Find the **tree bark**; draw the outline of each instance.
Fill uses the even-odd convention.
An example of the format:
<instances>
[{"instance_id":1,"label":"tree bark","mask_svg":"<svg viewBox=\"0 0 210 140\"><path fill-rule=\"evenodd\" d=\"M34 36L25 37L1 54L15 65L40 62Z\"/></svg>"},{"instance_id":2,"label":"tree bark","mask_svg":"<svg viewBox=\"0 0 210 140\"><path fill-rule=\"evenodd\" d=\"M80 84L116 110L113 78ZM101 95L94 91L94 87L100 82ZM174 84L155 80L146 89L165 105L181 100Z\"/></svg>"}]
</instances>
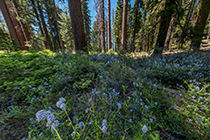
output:
<instances>
[{"instance_id":1,"label":"tree bark","mask_svg":"<svg viewBox=\"0 0 210 140\"><path fill-rule=\"evenodd\" d=\"M13 38L13 43L18 46L21 46L21 49L24 50L28 50L28 48L25 44L25 43L27 40L25 36L25 33L23 29L22 29L20 24L16 18L17 18L16 9L13 5L11 1L9 0L0 0L0 8L4 17L5 20L8 27L8 29L12 38Z\"/></svg>"},{"instance_id":2,"label":"tree bark","mask_svg":"<svg viewBox=\"0 0 210 140\"><path fill-rule=\"evenodd\" d=\"M135 1L133 9L134 9L134 17L133 30L132 39L130 51L133 52L134 52L135 48L136 33L138 33L139 29L137 29L137 26L140 26L136 24L138 24L138 21L141 19L138 19L138 1Z\"/></svg>"},{"instance_id":3,"label":"tree bark","mask_svg":"<svg viewBox=\"0 0 210 140\"><path fill-rule=\"evenodd\" d=\"M125 52L127 49L127 8L128 0L123 0L123 10L122 25L122 31L121 46L121 51L123 49Z\"/></svg>"},{"instance_id":4,"label":"tree bark","mask_svg":"<svg viewBox=\"0 0 210 140\"><path fill-rule=\"evenodd\" d=\"M196 0L192 0L190 4L190 6L189 10L187 14L186 20L184 24L182 32L180 36L180 40L178 46L180 47L178 48L183 48L183 45L185 41L185 38L187 34L187 32L189 25L190 20L192 16L195 4Z\"/></svg>"},{"instance_id":5,"label":"tree bark","mask_svg":"<svg viewBox=\"0 0 210 140\"><path fill-rule=\"evenodd\" d=\"M53 0L53 4L55 12L54 10L55 14L56 20L56 22L58 30L58 32L60 47L61 50L64 54L64 46L62 38L60 32L60 28L58 24L59 18L58 19L57 9L55 4L55 0Z\"/></svg>"},{"instance_id":6,"label":"tree bark","mask_svg":"<svg viewBox=\"0 0 210 140\"><path fill-rule=\"evenodd\" d=\"M47 41L46 40L43 28L42 26L43 26L39 17L39 15L36 7L37 7L34 1L35 0L31 0L32 7L35 14L35 16L37 20L38 24L41 34L41 36L45 38L43 42L44 42L45 48L50 48L47 46L49 46Z\"/></svg>"},{"instance_id":7,"label":"tree bark","mask_svg":"<svg viewBox=\"0 0 210 140\"><path fill-rule=\"evenodd\" d=\"M194 29L193 37L192 39L191 46L194 51L198 51L200 49L200 45L202 40L203 34L205 28L205 24L206 25L210 10L210 4L209 0L201 0L201 5L198 16Z\"/></svg>"},{"instance_id":8,"label":"tree bark","mask_svg":"<svg viewBox=\"0 0 210 140\"><path fill-rule=\"evenodd\" d=\"M31 26L27 24L20 20L19 21L19 22L21 26L23 31L24 31L26 40L29 41L31 40L34 33L33 34L32 27ZM24 18L21 14L21 12L19 8L20 8L20 6L18 2L19 1L13 0L13 3L16 9L16 13L18 17Z\"/></svg>"},{"instance_id":9,"label":"tree bark","mask_svg":"<svg viewBox=\"0 0 210 140\"><path fill-rule=\"evenodd\" d=\"M169 25L169 27L167 33L166 39L164 45L164 49L169 49L170 39L171 41L171 36L173 31L173 27L175 20L175 18L173 14Z\"/></svg>"},{"instance_id":10,"label":"tree bark","mask_svg":"<svg viewBox=\"0 0 210 140\"><path fill-rule=\"evenodd\" d=\"M86 48L87 44L85 38L84 28L83 19L81 8L81 1L79 0L68 0L68 2L70 13L71 18L72 26L73 33L75 46L74 50L77 51L81 50L85 51L88 49Z\"/></svg>"},{"instance_id":11,"label":"tree bark","mask_svg":"<svg viewBox=\"0 0 210 140\"><path fill-rule=\"evenodd\" d=\"M112 49L111 48L111 11L110 4L110 0L107 0L108 4L108 50Z\"/></svg>"},{"instance_id":12,"label":"tree bark","mask_svg":"<svg viewBox=\"0 0 210 140\"><path fill-rule=\"evenodd\" d=\"M155 55L160 54L162 53L164 48L164 44L166 40L166 37L169 26L171 19L172 16L174 12L173 10L175 5L176 5L175 1L170 0L166 0L165 3L165 7L160 18L159 32L158 33L157 40L155 44L155 48L153 54L151 55Z\"/></svg>"},{"instance_id":13,"label":"tree bark","mask_svg":"<svg viewBox=\"0 0 210 140\"><path fill-rule=\"evenodd\" d=\"M101 36L102 50L103 52L107 51L105 49L105 29L104 14L104 0L100 0L100 11L99 9L100 15L100 24Z\"/></svg>"}]
</instances>

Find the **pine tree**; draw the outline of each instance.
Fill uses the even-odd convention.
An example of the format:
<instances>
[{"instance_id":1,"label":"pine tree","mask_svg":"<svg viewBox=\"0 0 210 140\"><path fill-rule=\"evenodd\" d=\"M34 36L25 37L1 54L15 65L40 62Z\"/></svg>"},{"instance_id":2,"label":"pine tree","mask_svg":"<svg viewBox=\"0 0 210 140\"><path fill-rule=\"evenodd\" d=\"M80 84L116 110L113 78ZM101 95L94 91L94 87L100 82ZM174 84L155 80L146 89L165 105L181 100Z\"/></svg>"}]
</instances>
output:
<instances>
[{"instance_id":1,"label":"pine tree","mask_svg":"<svg viewBox=\"0 0 210 140\"><path fill-rule=\"evenodd\" d=\"M179 44L179 48L183 48L183 43L184 45L185 39L188 35L189 37L189 28L190 24L189 24L191 20L191 16L192 17L195 6L196 0L191 0L189 1L185 1L188 3L184 5L190 5L186 7L185 8L183 4L183 8L187 9L186 12L187 10L187 15L183 17L185 17L185 21L181 31L181 33L179 42L178 46Z\"/></svg>"},{"instance_id":2,"label":"pine tree","mask_svg":"<svg viewBox=\"0 0 210 140\"><path fill-rule=\"evenodd\" d=\"M108 50L112 49L111 48L111 7L110 0L107 1L108 7Z\"/></svg>"},{"instance_id":3,"label":"pine tree","mask_svg":"<svg viewBox=\"0 0 210 140\"><path fill-rule=\"evenodd\" d=\"M20 46L22 50L28 50L28 47L26 45L26 41L28 41L26 35L25 31L24 31L22 23L17 20L18 15L17 14L17 10L12 2L12 1L5 0L1 0L0 3L0 8L3 14L5 20L8 27L8 29L15 45Z\"/></svg>"},{"instance_id":4,"label":"pine tree","mask_svg":"<svg viewBox=\"0 0 210 140\"><path fill-rule=\"evenodd\" d=\"M70 16L69 16L67 11L63 11L65 12L59 14L60 21L58 21L59 23L60 31L64 45L67 50L71 50L72 51L74 47L74 42L73 44L74 40L72 30L71 20Z\"/></svg>"},{"instance_id":5,"label":"pine tree","mask_svg":"<svg viewBox=\"0 0 210 140\"><path fill-rule=\"evenodd\" d=\"M169 0L165 0L164 9L161 14L160 21L159 30L156 43L155 44L155 48L153 54L153 55L160 54L163 52L165 40L166 40L167 33L171 19L172 16L174 12L174 10L176 6L176 2L174 1Z\"/></svg>"},{"instance_id":6,"label":"pine tree","mask_svg":"<svg viewBox=\"0 0 210 140\"><path fill-rule=\"evenodd\" d=\"M127 11L128 13L127 9L128 5L128 0L123 0L123 10L122 25L122 31L121 46L124 51L128 50L127 49Z\"/></svg>"},{"instance_id":7,"label":"pine tree","mask_svg":"<svg viewBox=\"0 0 210 140\"><path fill-rule=\"evenodd\" d=\"M85 33L88 47L90 47L91 37L91 22L90 11L88 7L88 4L89 0L82 0L81 2L82 6L82 10L83 18Z\"/></svg>"},{"instance_id":8,"label":"pine tree","mask_svg":"<svg viewBox=\"0 0 210 140\"><path fill-rule=\"evenodd\" d=\"M91 43L92 49L96 51L97 49L98 51L100 47L100 43L99 32L98 25L97 21L94 21L93 24L91 38Z\"/></svg>"},{"instance_id":9,"label":"pine tree","mask_svg":"<svg viewBox=\"0 0 210 140\"><path fill-rule=\"evenodd\" d=\"M210 8L209 10L210 4L209 0L201 0L201 5L198 16L197 20L195 24L193 35L191 46L194 51L198 51L200 48L201 41L203 36L204 30L206 25L210 10Z\"/></svg>"},{"instance_id":10,"label":"pine tree","mask_svg":"<svg viewBox=\"0 0 210 140\"><path fill-rule=\"evenodd\" d=\"M140 0L135 0L134 5L132 9L132 23L131 27L132 25L131 30L132 28L131 37L131 41L132 39L131 43L131 47L130 49L132 53L135 49L136 34L138 33L140 29L140 26L141 22L140 24L142 13L140 12L142 12L140 8L141 4L142 6L142 1Z\"/></svg>"},{"instance_id":11,"label":"pine tree","mask_svg":"<svg viewBox=\"0 0 210 140\"><path fill-rule=\"evenodd\" d=\"M40 16L40 18L42 23L43 29L46 39L47 44L46 49L50 49L53 50L51 47L52 44L49 34L47 27L47 25L45 21L44 16L42 5L39 0L35 1L37 2L37 6Z\"/></svg>"},{"instance_id":12,"label":"pine tree","mask_svg":"<svg viewBox=\"0 0 210 140\"><path fill-rule=\"evenodd\" d=\"M55 21L57 28L57 29L59 40L60 50L61 48L62 53L64 53L64 46L62 38L60 32L60 28L58 24L59 20L58 16L57 9L55 2L55 0L53 0L53 7L56 21Z\"/></svg>"},{"instance_id":13,"label":"pine tree","mask_svg":"<svg viewBox=\"0 0 210 140\"><path fill-rule=\"evenodd\" d=\"M104 10L104 0L100 0L100 6L99 11L100 15L99 18L100 16L99 21L100 21L99 24L99 28L101 37L101 41L102 51L105 52L106 51L105 48L105 21L104 17L105 19Z\"/></svg>"},{"instance_id":14,"label":"pine tree","mask_svg":"<svg viewBox=\"0 0 210 140\"><path fill-rule=\"evenodd\" d=\"M24 30L25 36L27 41L29 41L32 39L34 32L33 34L33 30L31 26L31 25L33 21L32 20L32 12L29 7L30 6L30 2L26 0L12 0L13 4L16 9L17 18L21 25L23 30Z\"/></svg>"},{"instance_id":15,"label":"pine tree","mask_svg":"<svg viewBox=\"0 0 210 140\"><path fill-rule=\"evenodd\" d=\"M115 12L114 22L113 29L113 37L115 45L115 50L118 50L119 52L119 48L121 43L120 41L121 37L122 21L122 0L118 0L117 2L117 6Z\"/></svg>"},{"instance_id":16,"label":"pine tree","mask_svg":"<svg viewBox=\"0 0 210 140\"><path fill-rule=\"evenodd\" d=\"M77 51L81 50L86 51L87 51L86 46L87 44L85 38L84 26L83 21L83 17L81 9L81 2L80 0L76 0L72 1L73 0L68 0L68 2L70 13L72 25L72 29L74 38L74 45L75 43L74 48L75 46L74 50Z\"/></svg>"}]
</instances>

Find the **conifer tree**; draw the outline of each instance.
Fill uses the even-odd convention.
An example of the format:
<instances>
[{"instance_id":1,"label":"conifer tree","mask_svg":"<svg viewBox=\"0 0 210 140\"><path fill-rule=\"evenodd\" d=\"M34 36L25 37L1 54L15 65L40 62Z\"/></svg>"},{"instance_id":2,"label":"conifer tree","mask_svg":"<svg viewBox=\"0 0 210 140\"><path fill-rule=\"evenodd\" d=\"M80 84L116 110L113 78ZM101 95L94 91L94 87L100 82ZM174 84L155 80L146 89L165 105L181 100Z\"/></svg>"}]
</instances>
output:
<instances>
[{"instance_id":1,"label":"conifer tree","mask_svg":"<svg viewBox=\"0 0 210 140\"><path fill-rule=\"evenodd\" d=\"M132 25L131 30L132 28L131 35L132 33L131 38L131 47L130 49L132 53L135 49L136 34L138 33L140 29L140 26L141 22L140 24L142 13L140 12L142 12L140 8L141 4L142 6L142 1L140 0L135 0L134 5L132 9L132 23L131 27Z\"/></svg>"},{"instance_id":2,"label":"conifer tree","mask_svg":"<svg viewBox=\"0 0 210 140\"><path fill-rule=\"evenodd\" d=\"M81 7L81 2L80 0L76 0L72 1L73 0L68 0L68 2L70 13L71 20L72 24L72 28L74 39L74 48L75 46L74 50L77 51L81 50L86 51L87 51L86 45L87 45L85 38L84 25L83 21L83 17Z\"/></svg>"},{"instance_id":3,"label":"conifer tree","mask_svg":"<svg viewBox=\"0 0 210 140\"><path fill-rule=\"evenodd\" d=\"M174 10L176 6L176 2L174 1L169 0L165 0L164 9L161 14L160 20L159 31L157 36L157 40L155 44L155 48L153 54L153 55L160 54L163 52L165 40L166 40L167 33L171 19L174 12Z\"/></svg>"},{"instance_id":4,"label":"conifer tree","mask_svg":"<svg viewBox=\"0 0 210 140\"><path fill-rule=\"evenodd\" d=\"M101 43L102 51L105 52L106 51L105 48L105 22L104 7L104 0L99 0L100 2L100 6L99 11L100 15L99 18L100 16L99 20L100 22L99 23L99 27L101 38Z\"/></svg>"},{"instance_id":5,"label":"conifer tree","mask_svg":"<svg viewBox=\"0 0 210 140\"><path fill-rule=\"evenodd\" d=\"M120 43L121 43L120 41L121 37L122 21L122 0L118 0L117 2L117 6L115 12L114 20L113 31L113 37L115 45L115 50L118 50L119 52Z\"/></svg>"},{"instance_id":6,"label":"conifer tree","mask_svg":"<svg viewBox=\"0 0 210 140\"><path fill-rule=\"evenodd\" d=\"M121 46L122 47L121 50L122 48L125 52L127 49L127 19L128 21L127 16L128 10L127 12L128 4L128 0L123 0L123 10L122 25L122 31Z\"/></svg>"},{"instance_id":7,"label":"conifer tree","mask_svg":"<svg viewBox=\"0 0 210 140\"><path fill-rule=\"evenodd\" d=\"M100 43L99 32L98 25L97 21L94 21L93 24L91 36L91 45L93 50L98 50L99 47L100 49Z\"/></svg>"},{"instance_id":8,"label":"conifer tree","mask_svg":"<svg viewBox=\"0 0 210 140\"><path fill-rule=\"evenodd\" d=\"M107 0L108 8L108 40L107 38L108 42L108 50L112 49L111 48L111 7L110 0Z\"/></svg>"},{"instance_id":9,"label":"conifer tree","mask_svg":"<svg viewBox=\"0 0 210 140\"><path fill-rule=\"evenodd\" d=\"M15 45L20 46L22 50L27 50L28 48L28 46L26 46L26 41L28 41L26 35L26 33L23 28L23 24L17 20L18 16L16 7L14 7L14 3L13 5L12 1L5 0L1 0L0 3L0 8L2 12L7 25L9 31Z\"/></svg>"},{"instance_id":10,"label":"conifer tree","mask_svg":"<svg viewBox=\"0 0 210 140\"><path fill-rule=\"evenodd\" d=\"M90 11L88 5L89 0L83 0L81 1L82 9L83 19L85 32L87 44L89 48L90 47L91 35L91 21L90 17L91 19L90 15Z\"/></svg>"},{"instance_id":11,"label":"conifer tree","mask_svg":"<svg viewBox=\"0 0 210 140\"><path fill-rule=\"evenodd\" d=\"M210 10L210 4L209 0L201 0L201 4L200 9L198 15L197 21L196 21L194 29L193 36L191 44L191 46L194 51L198 51L200 48L201 41L203 36L204 30L206 25Z\"/></svg>"}]
</instances>

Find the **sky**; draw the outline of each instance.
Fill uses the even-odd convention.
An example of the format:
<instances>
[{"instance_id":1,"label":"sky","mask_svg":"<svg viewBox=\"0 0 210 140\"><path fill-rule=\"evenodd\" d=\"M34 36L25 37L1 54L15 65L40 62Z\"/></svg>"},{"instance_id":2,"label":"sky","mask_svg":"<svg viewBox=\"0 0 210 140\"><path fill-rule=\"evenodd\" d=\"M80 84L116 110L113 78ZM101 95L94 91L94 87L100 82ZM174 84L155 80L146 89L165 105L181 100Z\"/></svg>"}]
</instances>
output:
<instances>
[{"instance_id":1,"label":"sky","mask_svg":"<svg viewBox=\"0 0 210 140\"><path fill-rule=\"evenodd\" d=\"M89 5L88 5L90 10L90 14L92 23L94 23L92 22L96 20L96 12L95 5L94 1L96 0L89 0ZM118 0L110 0L111 4L111 21L112 19L113 14L112 16L112 10L114 10L115 11L117 3ZM107 9L107 0L104 0L105 10L106 13L107 11L106 12ZM133 6L135 0L130 0L131 2L131 6Z\"/></svg>"},{"instance_id":2,"label":"sky","mask_svg":"<svg viewBox=\"0 0 210 140\"><path fill-rule=\"evenodd\" d=\"M96 0L89 0L89 4L88 4L90 12L91 20L92 24L96 19L96 14L97 16L95 7L95 3L94 1ZM110 0L111 4L111 21L113 16L114 16L112 12L113 9L115 11L117 3L118 0ZM60 8L68 8L68 4L67 2L69 1L65 0L65 4L62 3L62 4L57 1L59 0L56 0L56 4L58 4ZM104 0L105 4L104 2L105 6L105 15L107 15L107 0ZM131 0L131 6L133 6L134 2L134 0ZM1 16L1 12L0 11L0 16ZM0 17L1 18L3 17Z\"/></svg>"},{"instance_id":3,"label":"sky","mask_svg":"<svg viewBox=\"0 0 210 140\"><path fill-rule=\"evenodd\" d=\"M93 2L96 0L91 0L89 1L89 5L88 5L90 10L90 14L92 23L94 23L92 22L96 20L96 15L97 15L95 7L95 3ZM116 9L117 1L118 0L110 0L111 4L111 15L112 13L113 8L115 10ZM105 4L104 2L105 8L105 13L107 10L107 0L105 0Z\"/></svg>"}]
</instances>

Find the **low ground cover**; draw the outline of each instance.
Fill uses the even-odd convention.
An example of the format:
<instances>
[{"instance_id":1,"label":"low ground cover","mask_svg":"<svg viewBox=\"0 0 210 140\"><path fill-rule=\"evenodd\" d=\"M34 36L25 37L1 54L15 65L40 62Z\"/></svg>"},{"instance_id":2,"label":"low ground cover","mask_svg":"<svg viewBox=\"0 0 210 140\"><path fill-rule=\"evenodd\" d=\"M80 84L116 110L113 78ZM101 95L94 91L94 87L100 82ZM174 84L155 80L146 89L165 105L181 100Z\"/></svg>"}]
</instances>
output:
<instances>
[{"instance_id":1,"label":"low ground cover","mask_svg":"<svg viewBox=\"0 0 210 140\"><path fill-rule=\"evenodd\" d=\"M163 56L135 58L131 56L123 56L111 54L68 54L64 56L46 50L32 53L28 52L0 53L0 102L1 106L0 123L0 136L4 139L22 138L37 139L73 139L208 139L209 135L209 114L210 70L210 56L208 52L168 54ZM45 110L40 113L36 114L39 110ZM52 118L47 118L50 114Z\"/></svg>"}]
</instances>

